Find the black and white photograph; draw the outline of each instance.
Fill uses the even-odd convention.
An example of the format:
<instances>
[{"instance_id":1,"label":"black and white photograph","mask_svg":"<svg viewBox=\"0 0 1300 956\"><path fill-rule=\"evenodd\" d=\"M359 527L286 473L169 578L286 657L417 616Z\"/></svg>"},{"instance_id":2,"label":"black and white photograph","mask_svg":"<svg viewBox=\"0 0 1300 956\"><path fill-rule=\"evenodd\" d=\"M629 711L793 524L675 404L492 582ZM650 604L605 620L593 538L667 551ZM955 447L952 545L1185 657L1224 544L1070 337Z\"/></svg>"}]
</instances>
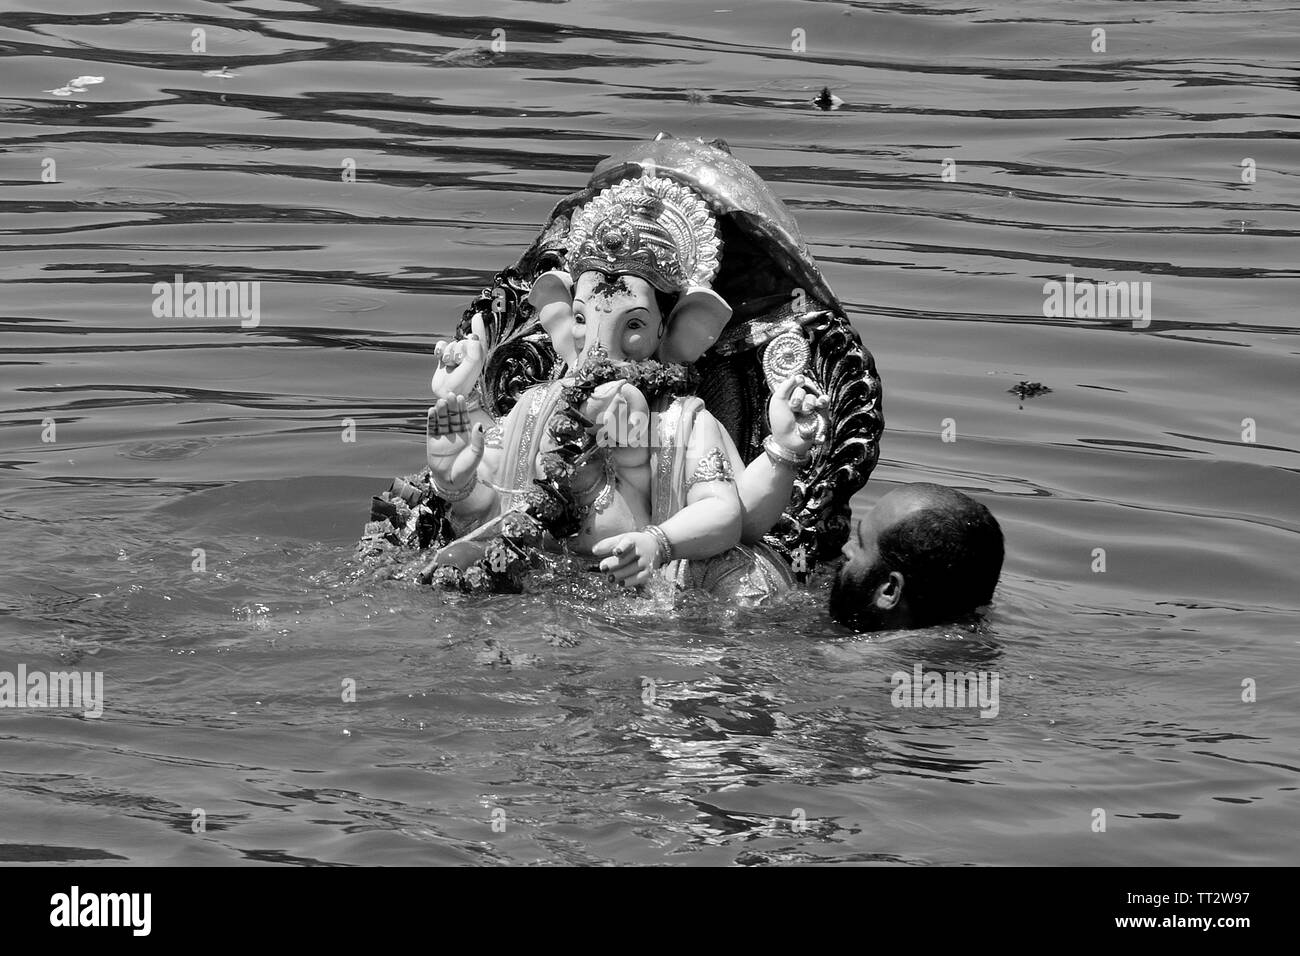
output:
<instances>
[{"instance_id":1,"label":"black and white photograph","mask_svg":"<svg viewBox=\"0 0 1300 956\"><path fill-rule=\"evenodd\" d=\"M1300 241L1300 3L1281 0L0 0L0 870L46 881L32 923L146 937L168 908L146 894L112 896L114 874L230 868L757 867L1264 869L1300 864ZM1240 875L1116 884L1086 910L1113 938L1173 927L1231 946L1250 937L1252 888Z\"/></svg>"}]
</instances>

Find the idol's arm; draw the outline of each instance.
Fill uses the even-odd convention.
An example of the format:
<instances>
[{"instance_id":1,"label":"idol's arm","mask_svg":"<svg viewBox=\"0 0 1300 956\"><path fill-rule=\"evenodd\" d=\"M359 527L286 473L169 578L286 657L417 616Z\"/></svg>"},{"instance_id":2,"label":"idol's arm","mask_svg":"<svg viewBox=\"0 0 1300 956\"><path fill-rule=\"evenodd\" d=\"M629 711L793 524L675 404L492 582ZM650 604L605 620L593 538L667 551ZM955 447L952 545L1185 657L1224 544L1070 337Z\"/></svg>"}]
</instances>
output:
<instances>
[{"instance_id":1,"label":"idol's arm","mask_svg":"<svg viewBox=\"0 0 1300 956\"><path fill-rule=\"evenodd\" d=\"M776 523L790 501L794 480L825 428L824 413L829 401L817 385L803 375L795 375L783 382L773 393L768 409L771 432L764 446L764 452L747 466L738 481L737 488L744 511L742 541L748 544L757 543Z\"/></svg>"},{"instance_id":2,"label":"idol's arm","mask_svg":"<svg viewBox=\"0 0 1300 956\"><path fill-rule=\"evenodd\" d=\"M702 411L695 419L686 452L685 472L689 476L685 507L662 522L659 527L668 538L674 559L704 559L723 553L740 542L742 530L742 508L731 464L725 452L720 424L707 412Z\"/></svg>"},{"instance_id":3,"label":"idol's arm","mask_svg":"<svg viewBox=\"0 0 1300 956\"><path fill-rule=\"evenodd\" d=\"M462 340L439 340L434 346L435 366L431 386L435 399L445 404L449 411L445 429L439 429L439 435L446 441L429 443L430 467L435 469L448 464L447 459L458 438L469 440L479 425L485 434L497 424L482 406L480 395L480 380L486 357L483 345L485 334L482 316L474 315L471 321L471 330ZM500 460L500 449L488 444L475 471L481 483L469 497L452 503L449 512L453 527L463 530L470 522L491 516L498 497L495 492L486 493L481 482L495 474ZM436 427L431 414L431 429Z\"/></svg>"},{"instance_id":4,"label":"idol's arm","mask_svg":"<svg viewBox=\"0 0 1300 956\"><path fill-rule=\"evenodd\" d=\"M740 542L742 529L742 510L730 464L725 453L719 425L707 412L702 412L695 421L686 455L686 472L692 479L686 495L686 506L656 526L604 539L593 546L593 554L605 557L599 568L629 587L646 583L654 569L667 560L710 558L725 552Z\"/></svg>"},{"instance_id":5,"label":"idol's arm","mask_svg":"<svg viewBox=\"0 0 1300 956\"><path fill-rule=\"evenodd\" d=\"M775 461L765 452L749 464L738 479L737 486L738 495L743 507L742 543L753 544L760 542L765 534L773 528L790 501L794 480L798 472L798 465L790 462Z\"/></svg>"},{"instance_id":6,"label":"idol's arm","mask_svg":"<svg viewBox=\"0 0 1300 956\"><path fill-rule=\"evenodd\" d=\"M706 559L725 552L740 542L742 525L740 504L733 482L709 482L715 488L704 484L696 485L689 494L687 506L658 526L671 544L672 559Z\"/></svg>"}]
</instances>

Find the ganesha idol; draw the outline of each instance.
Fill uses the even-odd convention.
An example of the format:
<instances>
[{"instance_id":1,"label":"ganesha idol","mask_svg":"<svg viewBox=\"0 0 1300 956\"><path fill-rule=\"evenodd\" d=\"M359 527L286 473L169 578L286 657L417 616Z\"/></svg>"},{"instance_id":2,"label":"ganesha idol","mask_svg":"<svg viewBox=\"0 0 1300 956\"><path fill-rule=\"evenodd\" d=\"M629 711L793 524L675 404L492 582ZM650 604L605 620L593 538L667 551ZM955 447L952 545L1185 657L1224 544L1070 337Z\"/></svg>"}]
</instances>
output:
<instances>
[{"instance_id":1,"label":"ganesha idol","mask_svg":"<svg viewBox=\"0 0 1300 956\"><path fill-rule=\"evenodd\" d=\"M424 550L424 579L471 590L517 590L552 554L624 588L659 582L746 603L779 594L839 552L849 532L849 498L865 483L876 461L883 422L875 366L814 262L791 216L754 172L719 142L685 141L664 135L599 164L586 188L560 202L532 247L468 308L453 341L437 343L434 398L427 417L427 468L376 497L362 550L408 545Z\"/></svg>"}]
</instances>

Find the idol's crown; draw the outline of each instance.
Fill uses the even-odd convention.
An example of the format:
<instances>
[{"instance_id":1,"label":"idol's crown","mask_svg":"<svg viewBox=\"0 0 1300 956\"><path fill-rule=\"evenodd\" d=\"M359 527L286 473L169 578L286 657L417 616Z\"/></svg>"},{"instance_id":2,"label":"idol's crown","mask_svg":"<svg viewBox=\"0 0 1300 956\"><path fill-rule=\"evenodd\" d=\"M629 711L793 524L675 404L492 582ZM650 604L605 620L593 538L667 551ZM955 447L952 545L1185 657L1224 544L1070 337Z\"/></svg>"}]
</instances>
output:
<instances>
[{"instance_id":1,"label":"idol's crown","mask_svg":"<svg viewBox=\"0 0 1300 956\"><path fill-rule=\"evenodd\" d=\"M603 190L574 215L569 235L568 269L575 282L580 273L591 270L639 276L661 291L678 294L691 287L708 286L719 268L720 241L715 220L704 200L687 186L665 178L646 176L626 180Z\"/></svg>"}]
</instances>

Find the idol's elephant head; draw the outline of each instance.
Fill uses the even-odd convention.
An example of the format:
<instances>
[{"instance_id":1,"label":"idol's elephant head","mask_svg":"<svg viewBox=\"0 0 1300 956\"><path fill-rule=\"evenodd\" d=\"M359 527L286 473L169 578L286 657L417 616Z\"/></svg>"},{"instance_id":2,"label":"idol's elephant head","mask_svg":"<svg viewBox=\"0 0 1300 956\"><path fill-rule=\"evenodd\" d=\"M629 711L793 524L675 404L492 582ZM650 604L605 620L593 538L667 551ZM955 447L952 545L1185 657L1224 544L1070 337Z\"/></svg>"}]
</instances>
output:
<instances>
[{"instance_id":1,"label":"idol's elephant head","mask_svg":"<svg viewBox=\"0 0 1300 956\"><path fill-rule=\"evenodd\" d=\"M568 273L555 270L538 275L528 296L560 359L574 370L602 347L612 361L637 361L654 358L670 364L692 364L715 342L733 312L720 296L704 286L689 287L679 296L661 292L645 279L633 274L608 274L593 270L580 273L575 283Z\"/></svg>"}]
</instances>

